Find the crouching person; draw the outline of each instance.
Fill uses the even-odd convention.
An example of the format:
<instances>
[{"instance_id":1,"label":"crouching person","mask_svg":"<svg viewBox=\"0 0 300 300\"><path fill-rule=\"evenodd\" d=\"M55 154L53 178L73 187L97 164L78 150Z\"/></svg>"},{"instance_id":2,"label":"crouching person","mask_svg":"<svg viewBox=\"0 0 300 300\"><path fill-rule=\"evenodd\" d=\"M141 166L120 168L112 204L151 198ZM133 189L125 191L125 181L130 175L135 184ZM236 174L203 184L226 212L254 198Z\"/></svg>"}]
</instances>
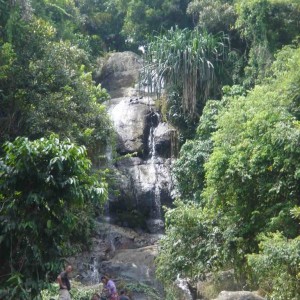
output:
<instances>
[{"instance_id":1,"label":"crouching person","mask_svg":"<svg viewBox=\"0 0 300 300\"><path fill-rule=\"evenodd\" d=\"M101 280L104 285L104 290L106 294L107 300L118 300L118 295L115 283L110 279L106 276L102 276L101 279Z\"/></svg>"}]
</instances>

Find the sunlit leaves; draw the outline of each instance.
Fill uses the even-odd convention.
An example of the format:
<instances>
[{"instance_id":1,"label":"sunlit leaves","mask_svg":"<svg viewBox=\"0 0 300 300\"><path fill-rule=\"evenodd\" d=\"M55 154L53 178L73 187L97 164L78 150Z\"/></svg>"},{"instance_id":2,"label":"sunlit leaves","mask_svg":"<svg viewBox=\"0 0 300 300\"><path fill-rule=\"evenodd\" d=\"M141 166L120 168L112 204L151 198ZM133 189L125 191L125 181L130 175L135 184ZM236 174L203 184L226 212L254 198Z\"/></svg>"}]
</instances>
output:
<instances>
[{"instance_id":1,"label":"sunlit leaves","mask_svg":"<svg viewBox=\"0 0 300 300\"><path fill-rule=\"evenodd\" d=\"M268 298L273 299L297 299L300 294L299 283L300 251L300 241L299 237L295 239L289 240L281 234L277 232L277 233L267 235L263 235L259 238L261 239L259 246L260 250L258 254L252 254L247 256L248 262L251 267L255 277L259 283L260 287L267 293Z\"/></svg>"},{"instance_id":2,"label":"sunlit leaves","mask_svg":"<svg viewBox=\"0 0 300 300\"><path fill-rule=\"evenodd\" d=\"M157 274L159 279L166 284L171 283L177 276L190 278L209 269L211 267L209 263L210 259L213 259L214 245L207 245L207 238L211 224L210 220L206 217L201 208L198 204L190 202L189 203L175 202L175 208L169 209L166 213L166 235L160 241L159 246L160 248L159 255L156 260L157 268Z\"/></svg>"},{"instance_id":3,"label":"sunlit leaves","mask_svg":"<svg viewBox=\"0 0 300 300\"><path fill-rule=\"evenodd\" d=\"M15 21L11 23L12 33L12 44L4 43L1 49L1 56L3 64L0 68L0 81L1 87L0 104L3 108L0 118L1 125L0 138L1 143L6 139L12 139L19 135L25 135L31 138L38 138L44 136L48 136L52 133L57 133L62 137L66 137L88 146L89 153L96 160L94 153L104 148L111 135L111 126L104 108L101 103L108 98L108 94L100 85L96 86L92 79L88 54L82 49L68 41L56 41L56 29L47 21L41 18L32 17L27 23ZM88 129L92 132L89 136L83 134Z\"/></svg>"},{"instance_id":4,"label":"sunlit leaves","mask_svg":"<svg viewBox=\"0 0 300 300\"><path fill-rule=\"evenodd\" d=\"M233 1L223 0L195 0L190 2L188 6L187 13L193 16L194 21L196 25L208 31L213 33L217 33L221 31L228 32L233 29L234 23L235 23L236 15L233 4Z\"/></svg>"},{"instance_id":5,"label":"sunlit leaves","mask_svg":"<svg viewBox=\"0 0 300 300\"><path fill-rule=\"evenodd\" d=\"M207 187L203 196L210 201L215 210L223 211L229 218L223 220L225 227L238 222L240 230L237 235L245 240L248 251L252 251L256 248L250 248L257 244L255 237L258 233L279 230L290 236L297 234L297 226L290 216L290 210L299 200L299 179L297 175L300 155L299 150L300 133L296 113L292 109L299 96L298 90L293 87L299 85L299 49L283 49L284 53L289 52L290 60L285 60L285 71L276 72L276 77L269 80L263 86L258 86L245 97L238 97L231 99L226 107L221 113L218 120L218 130L213 135L214 149L205 167L206 173ZM273 66L281 65L280 60Z\"/></svg>"},{"instance_id":6,"label":"sunlit leaves","mask_svg":"<svg viewBox=\"0 0 300 300\"><path fill-rule=\"evenodd\" d=\"M24 289L29 295L33 296L39 293L41 287L53 271L58 271L61 258L72 254L76 248L86 245L92 229L92 218L96 210L101 208L107 197L107 185L104 179L101 179L90 171L91 163L87 156L86 148L82 146L77 146L69 140L60 141L57 136L52 136L48 139L44 138L30 142L27 138L18 138L12 143L6 143L4 147L5 154L0 161L0 206L1 232L0 247L4 261L0 269L0 274L6 274L0 281L3 286L8 288L9 293L12 281L17 275L14 271L19 270L20 274L18 287Z\"/></svg>"},{"instance_id":7,"label":"sunlit leaves","mask_svg":"<svg viewBox=\"0 0 300 300\"><path fill-rule=\"evenodd\" d=\"M211 135L216 129L216 122L219 111L224 104L220 101L209 100L206 105L201 116L196 136L194 140L188 140L182 147L180 151L179 156L174 165L173 172L176 182L176 186L181 198L185 200L193 200L198 201L200 200L200 196L205 184L205 176L204 165L207 161L210 154L212 152L213 146L211 139Z\"/></svg>"},{"instance_id":8,"label":"sunlit leaves","mask_svg":"<svg viewBox=\"0 0 300 300\"><path fill-rule=\"evenodd\" d=\"M246 86L253 86L257 79L259 83L267 74L274 59L273 56L276 50L280 49L284 45L291 43L298 35L300 29L298 21L300 17L300 6L298 1L292 0L241 0L236 2L236 11L238 16L235 27L240 33L249 43L250 48L249 53L248 64L245 69L246 78L245 83Z\"/></svg>"},{"instance_id":9,"label":"sunlit leaves","mask_svg":"<svg viewBox=\"0 0 300 300\"><path fill-rule=\"evenodd\" d=\"M208 269L204 262L217 269L234 268L236 276L242 280L248 275L275 299L296 299L299 294L299 225L297 221L299 214L299 188L300 128L299 123L300 49L291 45L277 54L277 60L271 68L272 76L247 93L240 86L227 87L223 89L225 95L217 107L215 102L208 102L200 121L195 140L189 141L183 146L174 170L180 195L185 202L176 203L175 209L169 210L166 215L166 237L162 240L160 253L157 261L159 277L166 281L174 279L177 274L189 277L200 275ZM207 152L203 151L206 142L211 145ZM200 200L199 204L191 203L186 200ZM261 236L265 236L260 244Z\"/></svg>"}]
</instances>

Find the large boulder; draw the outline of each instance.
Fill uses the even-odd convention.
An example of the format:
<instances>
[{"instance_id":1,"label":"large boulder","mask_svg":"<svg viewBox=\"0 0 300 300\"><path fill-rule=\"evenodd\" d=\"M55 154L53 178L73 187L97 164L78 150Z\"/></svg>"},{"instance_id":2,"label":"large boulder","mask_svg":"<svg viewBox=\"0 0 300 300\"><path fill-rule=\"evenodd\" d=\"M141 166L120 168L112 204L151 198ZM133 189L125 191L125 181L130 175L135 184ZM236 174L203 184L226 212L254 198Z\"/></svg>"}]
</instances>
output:
<instances>
[{"instance_id":1,"label":"large boulder","mask_svg":"<svg viewBox=\"0 0 300 300\"><path fill-rule=\"evenodd\" d=\"M172 200L172 196L170 192L172 188L171 172L172 160L159 158L147 160L143 160L136 157L134 158L126 158L117 162L116 165L122 180L121 185L123 194L134 195L134 198L132 204L147 213L154 218L159 216L159 212L155 211L156 207L158 203L153 203L158 200L160 205L170 205Z\"/></svg>"},{"instance_id":2,"label":"large boulder","mask_svg":"<svg viewBox=\"0 0 300 300\"><path fill-rule=\"evenodd\" d=\"M171 193L173 187L171 177L171 172L172 160L168 159L158 158L154 160L146 160L136 157L120 159L115 165L115 170L116 176L115 183L120 192L116 195L111 195L110 200L110 211L111 215L117 217L118 221L117 223L124 226L139 227L147 227L150 233L162 232L164 227L163 222L161 219L162 215L161 206L164 205L171 206L173 197ZM126 221L126 214L128 217Z\"/></svg>"},{"instance_id":3,"label":"large boulder","mask_svg":"<svg viewBox=\"0 0 300 300\"><path fill-rule=\"evenodd\" d=\"M137 257L136 263L140 264L141 261L141 267L137 270L134 268L129 270L128 276L124 277L128 279L142 276L144 282L156 282L154 278L154 269L153 260L157 252L157 242L161 237L161 235L150 234L144 233L140 234L132 229L124 228L101 221L101 222L96 223L95 231L95 235L91 242L90 250L81 253L77 256L72 257L68 259L68 262L73 265L74 269L73 275L83 283L88 284L96 284L100 282L101 275L108 273L115 277L122 278L121 274L118 274L118 270L122 268L128 270L127 262L125 262L125 257L131 258L133 262L134 257Z\"/></svg>"},{"instance_id":4,"label":"large boulder","mask_svg":"<svg viewBox=\"0 0 300 300\"><path fill-rule=\"evenodd\" d=\"M137 152L140 156L144 154L147 146L147 142L145 142L149 128L148 119L154 109L154 104L153 100L145 98L129 97L124 97L122 98L116 98L108 101L106 104L108 108L108 113L112 121L118 137L117 152L122 155Z\"/></svg>"},{"instance_id":5,"label":"large boulder","mask_svg":"<svg viewBox=\"0 0 300 300\"><path fill-rule=\"evenodd\" d=\"M155 277L155 269L154 260L157 255L157 246L155 245L153 246L149 246L137 249L132 249L122 250L116 251L115 256L108 261L104 261L101 265L101 270L105 273L109 274L115 278L119 277L129 282L140 282L149 285L155 285L156 282Z\"/></svg>"},{"instance_id":6,"label":"large boulder","mask_svg":"<svg viewBox=\"0 0 300 300\"><path fill-rule=\"evenodd\" d=\"M215 300L264 300L264 298L260 297L260 296L253 292L247 291L222 291Z\"/></svg>"},{"instance_id":7,"label":"large boulder","mask_svg":"<svg viewBox=\"0 0 300 300\"><path fill-rule=\"evenodd\" d=\"M110 53L107 57L104 62L101 63L99 68L95 75L95 79L97 83L101 83L102 87L106 88L108 90L112 97L118 97L127 96L129 91L138 81L139 76L139 72L142 66L142 61L140 57L136 54L127 50L126 52L118 52Z\"/></svg>"},{"instance_id":8,"label":"large boulder","mask_svg":"<svg viewBox=\"0 0 300 300\"><path fill-rule=\"evenodd\" d=\"M177 155L177 130L168 123L164 122L158 124L154 131L154 141L156 154L162 157L169 158Z\"/></svg>"},{"instance_id":9,"label":"large boulder","mask_svg":"<svg viewBox=\"0 0 300 300\"><path fill-rule=\"evenodd\" d=\"M179 300L192 300L194 299L192 294L187 280L185 279L177 278L175 282L174 281L174 286L176 294L176 299Z\"/></svg>"}]
</instances>

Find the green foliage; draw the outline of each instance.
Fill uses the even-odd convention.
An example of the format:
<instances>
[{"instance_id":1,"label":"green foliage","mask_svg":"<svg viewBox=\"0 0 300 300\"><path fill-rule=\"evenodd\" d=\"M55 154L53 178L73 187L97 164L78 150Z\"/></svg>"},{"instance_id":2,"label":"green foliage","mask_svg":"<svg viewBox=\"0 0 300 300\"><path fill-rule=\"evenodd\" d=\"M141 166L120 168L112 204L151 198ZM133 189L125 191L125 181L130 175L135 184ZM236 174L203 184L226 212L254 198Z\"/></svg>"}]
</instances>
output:
<instances>
[{"instance_id":1,"label":"green foliage","mask_svg":"<svg viewBox=\"0 0 300 300\"><path fill-rule=\"evenodd\" d=\"M122 286L122 290L123 289L127 291L129 295L134 292L138 293L142 293L146 295L151 299L155 300L159 300L161 299L159 296L157 291L152 287L144 283L127 283L129 282L121 284L118 287Z\"/></svg>"},{"instance_id":2,"label":"green foliage","mask_svg":"<svg viewBox=\"0 0 300 300\"><path fill-rule=\"evenodd\" d=\"M162 239L160 252L157 261L159 278L169 284L178 275L191 278L196 277L210 270L219 270L225 268L234 268L236 277L243 281L248 276L261 285L269 294L272 299L296 299L299 295L299 285L297 277L299 273L299 225L294 218L299 215L299 209L295 208L299 203L299 154L300 128L299 124L300 66L300 47L286 47L276 55L277 59L271 69L272 76L246 94L241 86L223 87L224 96L222 102L208 102L197 131L198 135L194 141L188 141L182 148L179 159L175 165L175 174L179 191L184 202L176 202L176 207L166 213L166 236ZM213 146L206 152L201 148L205 141ZM185 200L200 200L199 204L191 203ZM263 236L267 237L258 245L259 239ZM248 256L249 266L246 262Z\"/></svg>"},{"instance_id":3,"label":"green foliage","mask_svg":"<svg viewBox=\"0 0 300 300\"><path fill-rule=\"evenodd\" d=\"M165 115L166 119L165 120L170 122L174 126L178 129L178 138L181 145L188 139L192 139L194 137L197 126L198 120L194 117L186 113L184 113L182 99L182 93L179 87L173 86L166 90L166 95L159 97L164 99L164 108L166 112ZM157 102L160 100L156 100L156 104Z\"/></svg>"},{"instance_id":4,"label":"green foliage","mask_svg":"<svg viewBox=\"0 0 300 300\"><path fill-rule=\"evenodd\" d=\"M156 260L157 268L156 273L158 277L164 284L169 285L175 280L178 274L182 278L192 278L211 269L216 252L217 245L222 242L222 237L217 228L213 229L213 225L208 217L199 204L192 202L185 203L177 201L174 209L168 209L165 216L166 222L166 235L159 241L159 254ZM212 239L208 242L209 237Z\"/></svg>"},{"instance_id":5,"label":"green foliage","mask_svg":"<svg viewBox=\"0 0 300 300\"><path fill-rule=\"evenodd\" d=\"M245 69L245 87L253 86L256 81L260 82L267 75L273 60L273 54L284 45L291 43L294 38L299 34L300 26L298 21L300 17L300 6L298 1L292 0L254 0L250 1L242 0L237 2L236 9L238 17L236 23L236 27L239 31L242 37L246 39L250 45L248 63Z\"/></svg>"},{"instance_id":6,"label":"green foliage","mask_svg":"<svg viewBox=\"0 0 300 300\"><path fill-rule=\"evenodd\" d=\"M0 57L1 57L0 76L0 80L6 80L9 75L10 69L11 69L16 58L16 56L13 49L12 50L12 45L9 43L4 43L1 48Z\"/></svg>"},{"instance_id":7,"label":"green foliage","mask_svg":"<svg viewBox=\"0 0 300 300\"><path fill-rule=\"evenodd\" d=\"M143 45L146 41L148 36L164 30L168 30L176 24L181 28L189 27L191 21L185 13L189 1L185 0L114 0L115 4L124 13L124 21L122 29L122 33L128 42L137 45Z\"/></svg>"},{"instance_id":8,"label":"green foliage","mask_svg":"<svg viewBox=\"0 0 300 300\"><path fill-rule=\"evenodd\" d=\"M56 0L52 1L46 0L31 0L35 15L50 23L54 27L56 28L57 33L57 38L71 41L76 42L76 31L80 30L82 19L80 12L74 0Z\"/></svg>"},{"instance_id":9,"label":"green foliage","mask_svg":"<svg viewBox=\"0 0 300 300\"><path fill-rule=\"evenodd\" d=\"M180 195L183 199L199 200L202 191L204 187L204 164L207 160L212 150L212 145L211 141L195 140L190 140L185 143L182 147L180 151L180 156L176 161L174 165L173 171L175 179L177 183L176 187Z\"/></svg>"},{"instance_id":10,"label":"green foliage","mask_svg":"<svg viewBox=\"0 0 300 300\"><path fill-rule=\"evenodd\" d=\"M47 281L55 276L60 269L62 258L72 254L83 246L87 244L92 228L92 217L95 212L95 207L101 207L107 197L107 186L104 178L100 183L97 176L90 173L91 163L87 158L86 149L82 146L77 146L68 140L60 141L56 136L52 136L48 139L30 141L26 138L18 138L12 143L7 142L4 146L5 155L0 161L1 222L0 229L1 234L0 247L2 255L1 260L1 285L7 294L1 296L15 299L22 294L24 299L29 299L38 294Z\"/></svg>"},{"instance_id":11,"label":"green foliage","mask_svg":"<svg viewBox=\"0 0 300 300\"><path fill-rule=\"evenodd\" d=\"M169 94L172 91L178 91L181 101L182 114L188 114L192 117L198 116L203 107L206 100L215 93L217 93L217 87L214 83L218 64L224 57L225 51L225 38L222 36L216 36L197 30L180 29L178 27L170 29L165 35L156 37L148 45L145 57L146 62L144 78L147 83L154 87L155 90L160 93L162 88L166 89Z\"/></svg>"},{"instance_id":12,"label":"green foliage","mask_svg":"<svg viewBox=\"0 0 300 300\"><path fill-rule=\"evenodd\" d=\"M299 2L295 0L256 0L246 1L242 0L237 2L236 8L238 15L236 26L241 30L242 36L254 43L267 40L270 44L272 51L279 48L279 46L291 42L299 32L299 25L297 21L299 17L300 10Z\"/></svg>"},{"instance_id":13,"label":"green foliage","mask_svg":"<svg viewBox=\"0 0 300 300\"><path fill-rule=\"evenodd\" d=\"M274 233L266 236L264 234L261 238L261 241L259 245L260 250L258 254L252 254L247 256L248 262L260 287L266 294L268 299L276 299L280 300L289 299L298 299L300 295L299 279L300 271L300 237L289 240L279 233Z\"/></svg>"},{"instance_id":14,"label":"green foliage","mask_svg":"<svg viewBox=\"0 0 300 300\"><path fill-rule=\"evenodd\" d=\"M89 38L89 45L93 54L98 56L101 51L123 50L125 47L125 37L121 33L122 28L124 21L125 12L121 10L117 3L119 1L103 0L86 0L82 1L78 1L78 5L83 23L81 25L85 36Z\"/></svg>"},{"instance_id":15,"label":"green foliage","mask_svg":"<svg viewBox=\"0 0 300 300\"><path fill-rule=\"evenodd\" d=\"M63 137L69 137L88 146L90 153L95 152L109 140L110 133L110 122L106 113L106 108L100 103L109 98L108 95L100 86L95 86L90 72L86 72L83 64L86 58L84 51L72 46L68 42L51 43L45 53L44 57L40 60L34 62L29 66L29 70L34 78L34 82L32 82L30 91L26 91L23 96L27 98L25 103L29 104L26 113L25 134L31 137L39 137L43 135L47 135L52 132L58 133Z\"/></svg>"},{"instance_id":16,"label":"green foliage","mask_svg":"<svg viewBox=\"0 0 300 300\"><path fill-rule=\"evenodd\" d=\"M193 0L188 4L187 13L193 16L193 19L197 26L215 34L222 31L226 32L230 32L233 28L236 20L236 15L233 3L235 1L221 0Z\"/></svg>"},{"instance_id":17,"label":"green foliage","mask_svg":"<svg viewBox=\"0 0 300 300\"><path fill-rule=\"evenodd\" d=\"M218 131L213 135L214 149L205 167L206 171L207 187L204 194L205 199L210 199L211 210L222 212L227 217L220 221L223 228L233 228L233 247L226 250L229 257L225 260L233 260L237 266L242 264L244 254L258 250L256 236L261 232L266 232L280 230L287 236L294 237L297 232L297 226L291 217L289 211L298 202L299 182L298 171L299 161L299 122L291 110L299 96L299 90L294 90L294 86L299 86L299 49L288 48L283 51L290 54L290 60L286 64L286 70L278 72L275 67L276 77L269 82L262 86L258 86L245 97L235 97L229 102L227 109L223 110L218 120Z\"/></svg>"},{"instance_id":18,"label":"green foliage","mask_svg":"<svg viewBox=\"0 0 300 300\"><path fill-rule=\"evenodd\" d=\"M179 293L175 286L172 284L169 285L165 285L164 287L165 291L165 300L175 300L180 298Z\"/></svg>"},{"instance_id":19,"label":"green foliage","mask_svg":"<svg viewBox=\"0 0 300 300\"><path fill-rule=\"evenodd\" d=\"M239 179L244 186L251 182L257 185L262 185L259 189L259 197L279 200L276 195L282 192L285 196L285 189L292 189L296 187L297 177L297 160L293 160L297 155L296 145L298 141L298 122L289 109L298 97L298 90L293 90L293 86L298 84L299 78L298 72L294 67L299 64L298 50L288 52L293 55L292 62L288 62L289 71L276 74L278 77L270 84L255 88L246 98L237 98L232 100L228 110L223 113L219 120L218 125L220 129L214 137L215 146L213 155L206 169L210 170L207 175L208 183L213 182L215 187L224 186L229 182L234 183L234 179ZM217 172L224 181L217 183ZM278 146L285 146L284 150ZM237 195L238 191L231 191Z\"/></svg>"},{"instance_id":20,"label":"green foliage","mask_svg":"<svg viewBox=\"0 0 300 300\"><path fill-rule=\"evenodd\" d=\"M298 299L300 295L299 281L300 277L300 235L293 239L288 239L281 233L277 232L275 233L259 235L259 253L255 254L251 254L247 256L248 263L253 273L253 278L258 282L260 287L266 294L269 299ZM290 211L293 217L299 220L300 216L300 206L296 206Z\"/></svg>"},{"instance_id":21,"label":"green foliage","mask_svg":"<svg viewBox=\"0 0 300 300\"><path fill-rule=\"evenodd\" d=\"M71 284L72 288L70 292L71 296L73 300L90 300L95 293L100 294L103 288L103 284L102 283L95 285L89 286L85 286L75 281L71 281ZM41 292L41 299L44 300L50 300L48 299L58 300L58 291L59 287L58 284L51 284L46 289Z\"/></svg>"},{"instance_id":22,"label":"green foliage","mask_svg":"<svg viewBox=\"0 0 300 300\"><path fill-rule=\"evenodd\" d=\"M173 174L176 181L176 187L182 199L185 199L199 201L201 193L204 187L205 177L204 165L212 151L212 142L210 138L212 133L216 130L216 121L219 111L223 105L221 101L213 100L208 100L201 116L196 136L194 140L188 140L182 147L179 154L179 157L174 164L173 170Z\"/></svg>"},{"instance_id":23,"label":"green foliage","mask_svg":"<svg viewBox=\"0 0 300 300\"><path fill-rule=\"evenodd\" d=\"M63 137L68 137L88 147L89 153L94 160L98 161L96 154L101 152L111 137L111 126L105 108L101 103L108 98L107 92L99 86L95 86L89 69L90 63L86 52L67 41L55 41L56 29L47 22L34 16L27 23L18 18L9 25L12 30L10 38L11 42L0 43L0 55L2 63L0 69L0 81L1 87L0 104L3 109L0 116L1 129L0 142L22 135L26 135L30 138L37 138L48 135L54 132Z\"/></svg>"},{"instance_id":24,"label":"green foliage","mask_svg":"<svg viewBox=\"0 0 300 300\"><path fill-rule=\"evenodd\" d=\"M70 293L73 300L90 300L93 294L98 293L96 294L101 294L103 287L102 283L95 285L89 286L85 286L73 280L71 283L72 288ZM158 294L156 290L146 284L140 283L134 283L124 282L120 281L122 282L118 282L118 287L117 285L118 290L126 290L127 294L130 295L134 292L138 293L142 293L154 300L159 300L161 299ZM42 291L42 300L46 300L53 299L58 300L58 284L52 284L46 289Z\"/></svg>"}]
</instances>

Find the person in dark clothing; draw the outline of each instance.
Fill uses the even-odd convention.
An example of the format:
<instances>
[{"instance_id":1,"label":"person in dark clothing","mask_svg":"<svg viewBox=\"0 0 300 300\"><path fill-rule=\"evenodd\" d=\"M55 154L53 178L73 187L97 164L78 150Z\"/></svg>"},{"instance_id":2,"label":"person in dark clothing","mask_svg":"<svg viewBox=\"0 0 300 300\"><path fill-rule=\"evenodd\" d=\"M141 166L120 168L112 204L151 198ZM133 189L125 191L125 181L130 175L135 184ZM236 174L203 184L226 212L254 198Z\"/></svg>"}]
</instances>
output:
<instances>
[{"instance_id":1,"label":"person in dark clothing","mask_svg":"<svg viewBox=\"0 0 300 300\"><path fill-rule=\"evenodd\" d=\"M121 290L119 300L130 300L128 296L127 297L124 290Z\"/></svg>"},{"instance_id":2,"label":"person in dark clothing","mask_svg":"<svg viewBox=\"0 0 300 300\"><path fill-rule=\"evenodd\" d=\"M69 292L71 288L70 282L68 276L72 271L72 266L70 265L68 265L65 270L59 274L57 278L57 283L58 281L60 289L59 292L59 300L71 300L70 294Z\"/></svg>"}]
</instances>

